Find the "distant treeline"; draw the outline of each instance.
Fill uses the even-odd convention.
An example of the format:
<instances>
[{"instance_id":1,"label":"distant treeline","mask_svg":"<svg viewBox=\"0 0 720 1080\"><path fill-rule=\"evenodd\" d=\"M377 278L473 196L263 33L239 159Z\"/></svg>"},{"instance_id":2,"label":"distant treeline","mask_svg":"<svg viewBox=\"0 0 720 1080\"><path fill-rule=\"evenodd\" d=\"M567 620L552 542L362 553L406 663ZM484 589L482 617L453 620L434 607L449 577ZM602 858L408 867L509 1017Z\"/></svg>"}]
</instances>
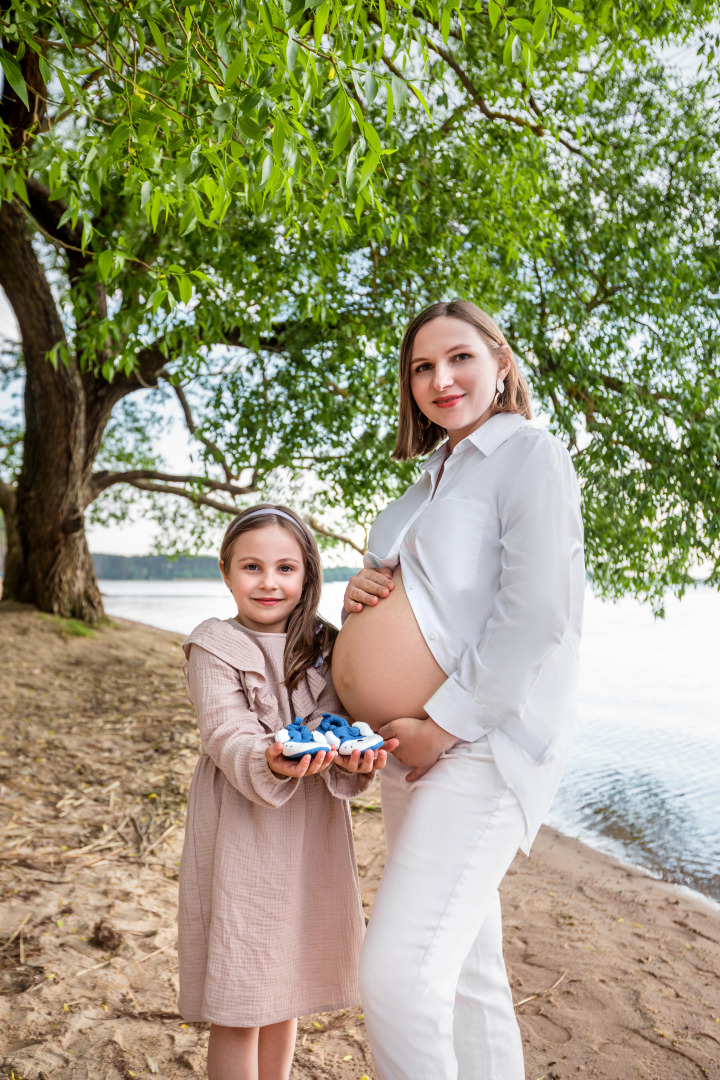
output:
<instances>
[{"instance_id":1,"label":"distant treeline","mask_svg":"<svg viewBox=\"0 0 720 1080\"><path fill-rule=\"evenodd\" d=\"M104 554L96 554L92 556L98 578L108 580L162 580L185 579L219 579L218 560L212 556L182 557L172 560L164 556L134 556L130 557ZM324 571L324 581L347 580L358 569L345 567L326 567Z\"/></svg>"}]
</instances>

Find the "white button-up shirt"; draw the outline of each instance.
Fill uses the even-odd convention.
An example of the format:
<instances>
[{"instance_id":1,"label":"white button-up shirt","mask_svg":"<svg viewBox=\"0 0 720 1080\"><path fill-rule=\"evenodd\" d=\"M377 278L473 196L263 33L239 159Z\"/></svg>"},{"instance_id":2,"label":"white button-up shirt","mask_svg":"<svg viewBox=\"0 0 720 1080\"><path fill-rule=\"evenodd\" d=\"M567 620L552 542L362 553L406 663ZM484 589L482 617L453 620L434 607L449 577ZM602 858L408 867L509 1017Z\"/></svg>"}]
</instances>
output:
<instances>
[{"instance_id":1,"label":"white button-up shirt","mask_svg":"<svg viewBox=\"0 0 720 1080\"><path fill-rule=\"evenodd\" d=\"M400 562L409 602L430 651L448 678L425 705L426 713L444 729L469 743L486 734L497 766L522 805L528 828L524 848L528 850L555 793L572 738L584 585L583 537L578 485L569 454L557 439L516 414L497 414L448 452L447 442L428 458L419 481L380 514L371 528L365 565L394 567Z\"/></svg>"}]
</instances>

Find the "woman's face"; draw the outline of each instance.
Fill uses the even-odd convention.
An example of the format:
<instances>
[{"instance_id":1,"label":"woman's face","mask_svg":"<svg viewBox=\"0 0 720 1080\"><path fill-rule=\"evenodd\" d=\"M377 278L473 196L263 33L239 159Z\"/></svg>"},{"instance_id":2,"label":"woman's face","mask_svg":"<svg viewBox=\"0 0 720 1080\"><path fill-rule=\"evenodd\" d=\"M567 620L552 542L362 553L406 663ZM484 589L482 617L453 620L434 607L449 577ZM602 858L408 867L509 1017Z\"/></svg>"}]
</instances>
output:
<instances>
[{"instance_id":1,"label":"woman's face","mask_svg":"<svg viewBox=\"0 0 720 1080\"><path fill-rule=\"evenodd\" d=\"M510 365L509 358L501 352L493 355L480 334L472 325L460 319L444 316L432 320L421 326L414 339L410 369L410 389L417 406L427 418L447 430L451 449L490 417L492 404L497 391L497 379L506 375Z\"/></svg>"}]
</instances>

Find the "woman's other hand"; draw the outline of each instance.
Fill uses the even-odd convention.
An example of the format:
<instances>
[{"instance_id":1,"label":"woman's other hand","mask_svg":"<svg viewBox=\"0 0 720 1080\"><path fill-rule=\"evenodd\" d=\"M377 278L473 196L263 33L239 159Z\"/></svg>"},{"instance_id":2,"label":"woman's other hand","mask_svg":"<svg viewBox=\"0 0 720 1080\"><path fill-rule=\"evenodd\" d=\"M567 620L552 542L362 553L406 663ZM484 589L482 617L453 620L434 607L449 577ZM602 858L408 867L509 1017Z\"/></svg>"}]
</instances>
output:
<instances>
[{"instance_id":1,"label":"woman's other hand","mask_svg":"<svg viewBox=\"0 0 720 1080\"><path fill-rule=\"evenodd\" d=\"M405 766L414 767L412 772L406 776L406 781L412 782L418 779L432 767L441 755L458 741L456 737L442 728L432 720L409 717L402 717L392 721L380 728L378 733L386 740L399 739L399 748L394 753L395 758Z\"/></svg>"},{"instance_id":2,"label":"woman's other hand","mask_svg":"<svg viewBox=\"0 0 720 1080\"><path fill-rule=\"evenodd\" d=\"M387 754L393 752L399 744L397 738L391 738L384 743L382 748L377 750L367 749L363 755L357 748L349 755L338 755L335 760L337 765L352 773L367 773L384 768L387 761Z\"/></svg>"},{"instance_id":3,"label":"woman's other hand","mask_svg":"<svg viewBox=\"0 0 720 1080\"><path fill-rule=\"evenodd\" d=\"M365 606L378 604L379 599L387 597L394 588L394 584L392 580L392 571L386 567L378 569L364 568L350 579L346 588L344 599L344 606L347 613L360 613Z\"/></svg>"},{"instance_id":4,"label":"woman's other hand","mask_svg":"<svg viewBox=\"0 0 720 1080\"><path fill-rule=\"evenodd\" d=\"M323 771L330 766L337 756L336 749L331 749L327 751L321 750L313 756L308 754L299 759L292 759L282 756L283 743L275 742L266 749L265 756L271 771L278 776L285 778L300 778Z\"/></svg>"}]
</instances>

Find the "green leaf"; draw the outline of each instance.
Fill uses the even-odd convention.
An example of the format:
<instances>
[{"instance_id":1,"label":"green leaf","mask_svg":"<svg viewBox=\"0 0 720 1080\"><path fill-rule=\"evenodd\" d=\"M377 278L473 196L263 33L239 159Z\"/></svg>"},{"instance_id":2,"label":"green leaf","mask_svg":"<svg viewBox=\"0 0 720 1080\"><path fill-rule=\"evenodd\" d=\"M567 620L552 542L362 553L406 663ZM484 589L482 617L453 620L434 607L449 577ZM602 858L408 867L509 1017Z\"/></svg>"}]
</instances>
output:
<instances>
[{"instance_id":1,"label":"green leaf","mask_svg":"<svg viewBox=\"0 0 720 1080\"><path fill-rule=\"evenodd\" d=\"M366 122L364 125L363 132L368 144L375 152L379 157L382 153L382 143L377 133L374 128L370 123Z\"/></svg>"},{"instance_id":2,"label":"green leaf","mask_svg":"<svg viewBox=\"0 0 720 1080\"><path fill-rule=\"evenodd\" d=\"M337 94L340 88L339 80L336 79L332 85L327 89L319 103L318 108L323 109L332 101Z\"/></svg>"},{"instance_id":3,"label":"green leaf","mask_svg":"<svg viewBox=\"0 0 720 1080\"><path fill-rule=\"evenodd\" d=\"M233 115L233 107L227 102L221 102L213 112L213 117L216 122L222 123L228 120Z\"/></svg>"},{"instance_id":4,"label":"green leaf","mask_svg":"<svg viewBox=\"0 0 720 1080\"><path fill-rule=\"evenodd\" d=\"M7 81L27 109L29 109L29 103L26 84L20 66L15 57L11 53L0 47L0 62Z\"/></svg>"},{"instance_id":5,"label":"green leaf","mask_svg":"<svg viewBox=\"0 0 720 1080\"><path fill-rule=\"evenodd\" d=\"M141 206L143 209L152 197L153 189L150 180L146 180L142 185L141 190Z\"/></svg>"},{"instance_id":6,"label":"green leaf","mask_svg":"<svg viewBox=\"0 0 720 1080\"><path fill-rule=\"evenodd\" d=\"M187 69L187 64L185 60L181 59L176 59L170 66L165 74L166 81L169 83L173 82L179 75L184 73Z\"/></svg>"},{"instance_id":7,"label":"green leaf","mask_svg":"<svg viewBox=\"0 0 720 1080\"><path fill-rule=\"evenodd\" d=\"M177 276L176 279L180 300L184 303L189 303L192 298L193 290L192 281L188 275Z\"/></svg>"},{"instance_id":8,"label":"green leaf","mask_svg":"<svg viewBox=\"0 0 720 1080\"><path fill-rule=\"evenodd\" d=\"M286 60L288 72L292 72L295 66L299 49L299 42L293 35L289 35L286 48Z\"/></svg>"},{"instance_id":9,"label":"green leaf","mask_svg":"<svg viewBox=\"0 0 720 1080\"><path fill-rule=\"evenodd\" d=\"M451 12L449 7L445 7L442 13L440 25L441 33L445 44L447 44L451 26Z\"/></svg>"},{"instance_id":10,"label":"green leaf","mask_svg":"<svg viewBox=\"0 0 720 1080\"><path fill-rule=\"evenodd\" d=\"M584 19L581 15L565 7L556 7L555 11L565 19L577 25L584 25Z\"/></svg>"},{"instance_id":11,"label":"green leaf","mask_svg":"<svg viewBox=\"0 0 720 1080\"><path fill-rule=\"evenodd\" d=\"M258 126L251 118L241 116L236 118L235 122L237 127L247 139L257 143L263 136L263 129Z\"/></svg>"},{"instance_id":12,"label":"green leaf","mask_svg":"<svg viewBox=\"0 0 720 1080\"><path fill-rule=\"evenodd\" d=\"M270 179L274 169L274 160L272 155L268 154L265 158L263 164L261 176L261 187L265 187Z\"/></svg>"},{"instance_id":13,"label":"green leaf","mask_svg":"<svg viewBox=\"0 0 720 1080\"><path fill-rule=\"evenodd\" d=\"M225 89L229 89L234 84L245 65L245 57L242 51L238 52L225 73L224 84Z\"/></svg>"},{"instance_id":14,"label":"green leaf","mask_svg":"<svg viewBox=\"0 0 720 1080\"><path fill-rule=\"evenodd\" d=\"M121 17L119 11L114 11L110 16L107 26L107 35L111 43L115 41L119 33L121 25Z\"/></svg>"},{"instance_id":15,"label":"green leaf","mask_svg":"<svg viewBox=\"0 0 720 1080\"><path fill-rule=\"evenodd\" d=\"M65 98L67 102L70 106L74 106L75 102L75 96L74 91L64 72L59 68L55 71L62 86Z\"/></svg>"},{"instance_id":16,"label":"green leaf","mask_svg":"<svg viewBox=\"0 0 720 1080\"><path fill-rule=\"evenodd\" d=\"M497 0L489 0L488 9L489 16L492 29L495 29L501 14L501 8Z\"/></svg>"},{"instance_id":17,"label":"green leaf","mask_svg":"<svg viewBox=\"0 0 720 1080\"><path fill-rule=\"evenodd\" d=\"M107 156L112 157L120 148L126 144L131 130L130 124L123 121L117 125L110 138L107 148Z\"/></svg>"},{"instance_id":18,"label":"green leaf","mask_svg":"<svg viewBox=\"0 0 720 1080\"><path fill-rule=\"evenodd\" d=\"M387 18L385 0L378 0L378 8L381 25L383 32L385 32Z\"/></svg>"},{"instance_id":19,"label":"green leaf","mask_svg":"<svg viewBox=\"0 0 720 1080\"><path fill-rule=\"evenodd\" d=\"M380 156L373 150L370 150L365 159L363 165L358 181L358 191L362 190L368 182L380 160Z\"/></svg>"},{"instance_id":20,"label":"green leaf","mask_svg":"<svg viewBox=\"0 0 720 1080\"><path fill-rule=\"evenodd\" d=\"M163 58L167 62L168 60L168 56L166 44L163 36L154 20L146 15L146 21L154 41Z\"/></svg>"},{"instance_id":21,"label":"green leaf","mask_svg":"<svg viewBox=\"0 0 720 1080\"><path fill-rule=\"evenodd\" d=\"M379 89L379 83L377 78L371 71L367 71L365 76L364 87L365 94L368 104L372 104L377 96Z\"/></svg>"},{"instance_id":22,"label":"green leaf","mask_svg":"<svg viewBox=\"0 0 720 1080\"><path fill-rule=\"evenodd\" d=\"M325 32L329 15L330 6L328 0L324 0L315 13L314 20L314 38L315 48L319 50L322 39Z\"/></svg>"},{"instance_id":23,"label":"green leaf","mask_svg":"<svg viewBox=\"0 0 720 1080\"><path fill-rule=\"evenodd\" d=\"M396 107L399 109L407 98L408 94L408 85L404 80L393 74L391 80L393 97Z\"/></svg>"},{"instance_id":24,"label":"green leaf","mask_svg":"<svg viewBox=\"0 0 720 1080\"><path fill-rule=\"evenodd\" d=\"M348 113L339 128L334 141L331 156L334 159L345 147L349 141L352 128L352 114Z\"/></svg>"},{"instance_id":25,"label":"green leaf","mask_svg":"<svg viewBox=\"0 0 720 1080\"><path fill-rule=\"evenodd\" d=\"M107 281L112 271L114 262L114 253L108 249L104 249L98 257L97 263L99 276L102 281Z\"/></svg>"},{"instance_id":26,"label":"green leaf","mask_svg":"<svg viewBox=\"0 0 720 1080\"><path fill-rule=\"evenodd\" d=\"M551 13L551 8L549 4L537 15L534 21L532 35L534 44L539 44L544 38Z\"/></svg>"},{"instance_id":27,"label":"green leaf","mask_svg":"<svg viewBox=\"0 0 720 1080\"><path fill-rule=\"evenodd\" d=\"M366 146L365 140L360 137L354 144L348 156L346 171L346 184L349 188L353 180L358 160L361 158Z\"/></svg>"}]
</instances>

